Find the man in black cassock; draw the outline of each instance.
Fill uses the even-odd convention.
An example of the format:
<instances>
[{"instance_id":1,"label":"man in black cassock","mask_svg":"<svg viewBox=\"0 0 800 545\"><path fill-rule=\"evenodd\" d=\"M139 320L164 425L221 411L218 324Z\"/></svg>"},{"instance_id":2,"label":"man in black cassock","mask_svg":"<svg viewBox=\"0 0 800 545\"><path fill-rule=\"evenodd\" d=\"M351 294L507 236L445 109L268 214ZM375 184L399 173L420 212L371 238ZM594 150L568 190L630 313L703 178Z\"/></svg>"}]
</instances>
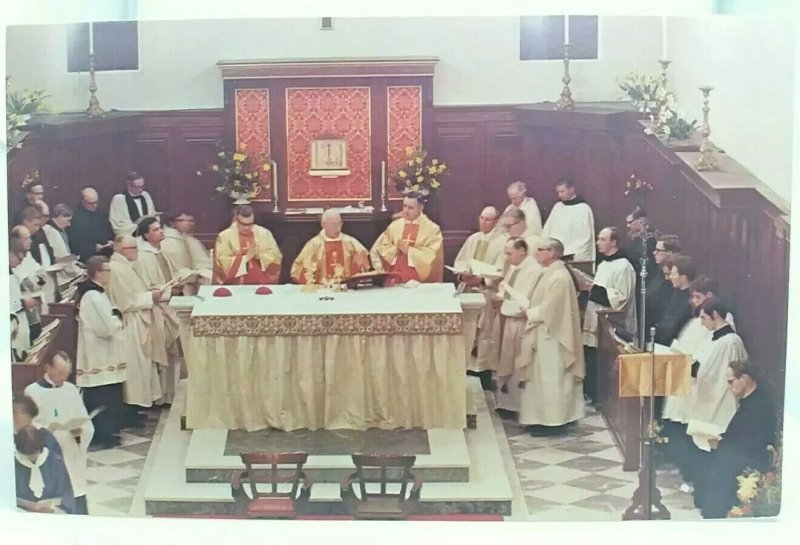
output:
<instances>
[{"instance_id":1,"label":"man in black cassock","mask_svg":"<svg viewBox=\"0 0 800 545\"><path fill-rule=\"evenodd\" d=\"M664 268L672 258L678 255L680 251L679 240L676 235L663 235L656 239L653 255L654 267L654 274L648 276L646 280L647 284L647 301L645 321L645 326L649 332L650 327L655 326L664 316L670 304L675 289L669 279L670 265L665 275Z\"/></svg>"},{"instance_id":2,"label":"man in black cassock","mask_svg":"<svg viewBox=\"0 0 800 545\"><path fill-rule=\"evenodd\" d=\"M657 343L668 346L675 340L683 327L692 317L692 311L690 303L690 285L696 274L694 260L687 256L680 255L672 258L670 276L669 280L671 289L669 293L670 297L662 315L656 323L656 334L655 339ZM648 310L650 300L648 296Z\"/></svg>"},{"instance_id":3,"label":"man in black cassock","mask_svg":"<svg viewBox=\"0 0 800 545\"><path fill-rule=\"evenodd\" d=\"M706 491L701 506L703 518L724 518L732 507L739 504L737 496L738 484L737 477L747 469L757 470L763 473L769 470L772 464L772 459L767 447L774 444L776 427L776 416L773 404L764 388L759 386L759 372L750 362L737 361L731 363L727 371L729 388L738 401L738 407L725 432L713 450L705 487Z\"/></svg>"},{"instance_id":4,"label":"man in black cassock","mask_svg":"<svg viewBox=\"0 0 800 545\"><path fill-rule=\"evenodd\" d=\"M113 252L113 245L114 235L106 213L98 209L99 195L93 187L85 187L81 192L81 200L73 215L71 225L67 230L72 252L79 256L80 261L84 262L94 255L101 255L110 257Z\"/></svg>"}]
</instances>

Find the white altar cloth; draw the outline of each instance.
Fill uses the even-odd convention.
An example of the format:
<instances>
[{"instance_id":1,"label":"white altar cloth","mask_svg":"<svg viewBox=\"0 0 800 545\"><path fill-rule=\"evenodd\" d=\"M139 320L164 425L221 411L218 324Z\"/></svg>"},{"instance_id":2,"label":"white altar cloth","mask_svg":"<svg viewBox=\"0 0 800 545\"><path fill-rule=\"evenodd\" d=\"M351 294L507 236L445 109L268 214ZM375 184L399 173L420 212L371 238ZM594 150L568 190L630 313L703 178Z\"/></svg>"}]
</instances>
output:
<instances>
[{"instance_id":1,"label":"white altar cloth","mask_svg":"<svg viewBox=\"0 0 800 545\"><path fill-rule=\"evenodd\" d=\"M187 427L194 428L218 428L256 430L269 427L287 430L299 429L434 428L463 429L467 410L465 369L467 351L462 307L451 284L426 284L413 288L395 287L338 293L322 290L312 293L300 292L300 286L271 286L272 295L255 295L256 286L229 286L232 297L212 297L215 286L203 286L193 304L190 329L182 335L188 371Z\"/></svg>"}]
</instances>

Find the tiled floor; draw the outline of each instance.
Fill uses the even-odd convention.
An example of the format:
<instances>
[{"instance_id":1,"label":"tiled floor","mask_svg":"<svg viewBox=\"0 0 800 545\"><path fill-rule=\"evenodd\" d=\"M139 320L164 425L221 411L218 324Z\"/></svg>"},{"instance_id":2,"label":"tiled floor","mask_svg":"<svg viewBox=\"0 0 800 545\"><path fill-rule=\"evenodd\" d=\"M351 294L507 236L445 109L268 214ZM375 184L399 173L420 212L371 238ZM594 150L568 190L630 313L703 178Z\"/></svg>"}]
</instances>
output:
<instances>
[{"instance_id":1,"label":"tiled floor","mask_svg":"<svg viewBox=\"0 0 800 545\"><path fill-rule=\"evenodd\" d=\"M563 435L552 437L532 437L517 424L504 420L502 424L509 446L520 487L528 513L520 517L526 520L620 520L621 514L630 504L630 499L638 484L637 472L622 472L621 466L622 461L601 415L591 409L583 419L569 427ZM671 513L673 520L697 520L701 518L693 506L692 496L678 490L682 482L677 471L659 471L657 482L662 493L664 503Z\"/></svg>"},{"instance_id":2,"label":"tiled floor","mask_svg":"<svg viewBox=\"0 0 800 545\"><path fill-rule=\"evenodd\" d=\"M122 446L113 449L99 450L90 450L88 454L87 483L88 512L92 515L122 516L144 514L144 507L141 498L140 485L145 468L145 462L149 451L158 432L161 410L148 411L148 418L144 428L122 432Z\"/></svg>"},{"instance_id":3,"label":"tiled floor","mask_svg":"<svg viewBox=\"0 0 800 545\"><path fill-rule=\"evenodd\" d=\"M621 471L621 459L601 416L591 410L585 418L572 426L563 435L555 437L532 437L517 424L493 417L496 434L506 437L508 446L504 466L515 473L511 478L518 486L511 519L539 521L569 520L576 521L619 520L637 486L637 473ZM144 516L143 491L149 470L145 462L151 447L156 448L167 413L152 411L144 429L123 434L123 445L117 448L89 453L88 495L90 514L114 516ZM673 520L699 520L699 514L693 507L691 495L681 492L678 488L682 482L676 471L659 471L658 484Z\"/></svg>"}]
</instances>

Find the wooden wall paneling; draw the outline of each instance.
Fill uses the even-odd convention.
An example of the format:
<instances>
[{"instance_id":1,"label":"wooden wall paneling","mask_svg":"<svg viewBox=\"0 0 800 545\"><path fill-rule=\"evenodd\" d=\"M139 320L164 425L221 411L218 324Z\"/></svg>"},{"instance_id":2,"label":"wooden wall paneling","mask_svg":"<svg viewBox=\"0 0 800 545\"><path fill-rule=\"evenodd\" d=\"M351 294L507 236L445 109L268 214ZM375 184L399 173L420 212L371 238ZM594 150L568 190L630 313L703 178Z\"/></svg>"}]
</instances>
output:
<instances>
[{"instance_id":1,"label":"wooden wall paneling","mask_svg":"<svg viewBox=\"0 0 800 545\"><path fill-rule=\"evenodd\" d=\"M170 157L172 157L170 146L170 134L166 132L160 132L145 138L140 138L136 143L134 158L134 163L138 172L144 177L147 191L151 194L157 211L169 212L173 205L171 198L171 192L180 190L183 184L170 183L173 179L170 173ZM118 191L124 190L124 184L120 181Z\"/></svg>"},{"instance_id":2,"label":"wooden wall paneling","mask_svg":"<svg viewBox=\"0 0 800 545\"><path fill-rule=\"evenodd\" d=\"M475 230L476 218L483 201L481 184L485 177L485 136L478 125L469 125L461 126L450 125L437 127L436 146L440 156L448 165L449 175L443 183L436 200L438 214L431 215L438 220L442 230Z\"/></svg>"}]
</instances>

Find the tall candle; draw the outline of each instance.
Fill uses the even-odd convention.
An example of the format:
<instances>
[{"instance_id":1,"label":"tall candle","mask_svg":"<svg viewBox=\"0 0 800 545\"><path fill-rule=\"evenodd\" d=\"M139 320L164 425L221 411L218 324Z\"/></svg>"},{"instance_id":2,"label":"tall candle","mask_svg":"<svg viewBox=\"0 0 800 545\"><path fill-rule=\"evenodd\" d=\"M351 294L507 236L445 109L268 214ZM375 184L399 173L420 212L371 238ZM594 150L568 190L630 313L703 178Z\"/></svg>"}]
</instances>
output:
<instances>
[{"instance_id":1,"label":"tall candle","mask_svg":"<svg viewBox=\"0 0 800 545\"><path fill-rule=\"evenodd\" d=\"M662 53L661 60L668 60L667 33L667 17L662 17Z\"/></svg>"},{"instance_id":2,"label":"tall candle","mask_svg":"<svg viewBox=\"0 0 800 545\"><path fill-rule=\"evenodd\" d=\"M385 193L386 180L385 169L385 161L381 161L381 185L382 197Z\"/></svg>"},{"instance_id":3,"label":"tall candle","mask_svg":"<svg viewBox=\"0 0 800 545\"><path fill-rule=\"evenodd\" d=\"M278 198L277 183L277 165L276 161L272 160L272 175L273 197L273 203L277 203Z\"/></svg>"},{"instance_id":4,"label":"tall candle","mask_svg":"<svg viewBox=\"0 0 800 545\"><path fill-rule=\"evenodd\" d=\"M569 26L569 15L565 15L564 20L564 44L568 44L570 39Z\"/></svg>"},{"instance_id":5,"label":"tall candle","mask_svg":"<svg viewBox=\"0 0 800 545\"><path fill-rule=\"evenodd\" d=\"M93 23L89 22L89 54L92 55L94 54L93 39Z\"/></svg>"}]
</instances>

